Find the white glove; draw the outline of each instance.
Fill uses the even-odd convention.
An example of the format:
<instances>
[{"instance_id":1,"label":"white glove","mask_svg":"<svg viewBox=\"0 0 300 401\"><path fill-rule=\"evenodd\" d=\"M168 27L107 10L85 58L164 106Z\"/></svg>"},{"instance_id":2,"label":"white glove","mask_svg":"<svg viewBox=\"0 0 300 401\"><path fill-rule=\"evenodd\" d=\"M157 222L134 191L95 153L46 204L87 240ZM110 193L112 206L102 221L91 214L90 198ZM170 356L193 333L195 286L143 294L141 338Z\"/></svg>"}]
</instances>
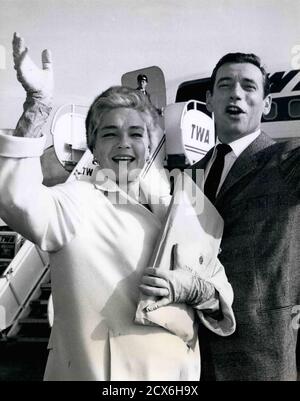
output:
<instances>
[{"instance_id":1,"label":"white glove","mask_svg":"<svg viewBox=\"0 0 300 401\"><path fill-rule=\"evenodd\" d=\"M42 58L42 69L38 68L28 55L28 49L25 45L24 39L14 32L13 43L13 51L14 67L17 72L17 78L24 88L27 94L34 96L41 99L46 102L51 101L53 94L53 77L51 53L49 50L43 50L41 58Z\"/></svg>"},{"instance_id":2,"label":"white glove","mask_svg":"<svg viewBox=\"0 0 300 401\"><path fill-rule=\"evenodd\" d=\"M148 312L163 306L173 303L185 303L194 306L207 301L211 298L215 296L215 289L213 285L200 277L191 269L184 265L181 257L178 251L178 245L174 245L173 250L174 261L173 266L173 270L164 271L151 267L146 268L144 276L142 278L142 283L140 286L140 290L145 294L151 296L163 297L163 298L147 307Z\"/></svg>"}]
</instances>

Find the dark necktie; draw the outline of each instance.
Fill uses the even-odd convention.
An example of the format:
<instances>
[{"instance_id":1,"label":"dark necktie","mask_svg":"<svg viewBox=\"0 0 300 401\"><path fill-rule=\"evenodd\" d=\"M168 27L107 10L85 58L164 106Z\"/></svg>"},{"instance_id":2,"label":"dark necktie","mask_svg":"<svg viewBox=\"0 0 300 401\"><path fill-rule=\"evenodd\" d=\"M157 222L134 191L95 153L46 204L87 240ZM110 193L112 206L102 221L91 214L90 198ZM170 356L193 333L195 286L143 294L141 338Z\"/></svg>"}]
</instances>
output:
<instances>
[{"instance_id":1,"label":"dark necktie","mask_svg":"<svg viewBox=\"0 0 300 401\"><path fill-rule=\"evenodd\" d=\"M205 195L209 198L212 203L215 202L217 190L219 185L224 166L224 161L226 154L230 152L233 149L229 145L225 144L218 144L216 148L217 154L215 159L211 167L208 175L205 181L204 190Z\"/></svg>"}]
</instances>

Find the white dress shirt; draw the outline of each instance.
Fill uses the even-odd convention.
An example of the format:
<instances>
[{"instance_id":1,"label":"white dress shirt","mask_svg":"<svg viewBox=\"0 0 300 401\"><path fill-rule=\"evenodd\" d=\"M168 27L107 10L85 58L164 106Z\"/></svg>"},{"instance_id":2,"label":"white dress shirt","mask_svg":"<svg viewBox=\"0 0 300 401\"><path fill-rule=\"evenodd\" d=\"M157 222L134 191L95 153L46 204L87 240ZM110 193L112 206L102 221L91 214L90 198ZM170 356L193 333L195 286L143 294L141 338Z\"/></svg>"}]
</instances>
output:
<instances>
[{"instance_id":1,"label":"white dress shirt","mask_svg":"<svg viewBox=\"0 0 300 401\"><path fill-rule=\"evenodd\" d=\"M228 143L233 150L226 154L224 162L224 166L219 185L216 194L218 194L230 170L237 159L241 154L260 134L261 130L260 129L256 131L232 142ZM206 167L205 172L205 181L212 165L215 160L217 152L215 147L222 142L217 138L216 144L214 148L213 154Z\"/></svg>"}]
</instances>

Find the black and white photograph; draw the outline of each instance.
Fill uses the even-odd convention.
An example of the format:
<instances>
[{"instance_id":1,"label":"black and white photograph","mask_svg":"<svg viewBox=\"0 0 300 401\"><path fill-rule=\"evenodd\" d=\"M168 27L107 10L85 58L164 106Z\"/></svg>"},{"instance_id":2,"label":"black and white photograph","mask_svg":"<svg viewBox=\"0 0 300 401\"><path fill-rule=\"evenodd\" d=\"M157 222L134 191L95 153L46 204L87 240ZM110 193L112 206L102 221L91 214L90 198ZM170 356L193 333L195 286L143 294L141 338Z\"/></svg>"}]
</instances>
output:
<instances>
[{"instance_id":1,"label":"black and white photograph","mask_svg":"<svg viewBox=\"0 0 300 401\"><path fill-rule=\"evenodd\" d=\"M86 381L100 382L99 395L135 398L141 396L201 395L201 383L215 381L300 381L300 101L300 1L293 0L0 0L0 382Z\"/></svg>"}]
</instances>

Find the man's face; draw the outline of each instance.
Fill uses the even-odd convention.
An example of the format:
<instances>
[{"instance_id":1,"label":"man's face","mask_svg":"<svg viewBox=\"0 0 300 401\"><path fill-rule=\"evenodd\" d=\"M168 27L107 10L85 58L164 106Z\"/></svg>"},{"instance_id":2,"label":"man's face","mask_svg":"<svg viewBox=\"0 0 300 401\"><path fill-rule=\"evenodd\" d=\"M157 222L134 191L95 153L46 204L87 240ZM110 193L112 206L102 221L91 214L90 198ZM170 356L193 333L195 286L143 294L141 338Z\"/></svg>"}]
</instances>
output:
<instances>
[{"instance_id":1,"label":"man's face","mask_svg":"<svg viewBox=\"0 0 300 401\"><path fill-rule=\"evenodd\" d=\"M138 174L143 167L149 154L149 140L145 122L141 113L136 110L128 108L117 108L106 113L103 118L97 131L96 143L93 154L100 164L101 168L110 169L115 175L117 183L121 183L126 184L133 181L137 178Z\"/></svg>"},{"instance_id":2,"label":"man's face","mask_svg":"<svg viewBox=\"0 0 300 401\"><path fill-rule=\"evenodd\" d=\"M250 63L228 63L223 65L218 69L214 86L213 93L207 92L207 107L209 111L214 112L215 123L218 137L223 143L228 143L247 135L258 129L260 125L262 114L268 114L271 106L271 99L270 95L264 98L263 77L259 68Z\"/></svg>"},{"instance_id":3,"label":"man's face","mask_svg":"<svg viewBox=\"0 0 300 401\"><path fill-rule=\"evenodd\" d=\"M147 81L144 79L143 78L140 82L140 87L144 90L145 90L147 85Z\"/></svg>"}]
</instances>

